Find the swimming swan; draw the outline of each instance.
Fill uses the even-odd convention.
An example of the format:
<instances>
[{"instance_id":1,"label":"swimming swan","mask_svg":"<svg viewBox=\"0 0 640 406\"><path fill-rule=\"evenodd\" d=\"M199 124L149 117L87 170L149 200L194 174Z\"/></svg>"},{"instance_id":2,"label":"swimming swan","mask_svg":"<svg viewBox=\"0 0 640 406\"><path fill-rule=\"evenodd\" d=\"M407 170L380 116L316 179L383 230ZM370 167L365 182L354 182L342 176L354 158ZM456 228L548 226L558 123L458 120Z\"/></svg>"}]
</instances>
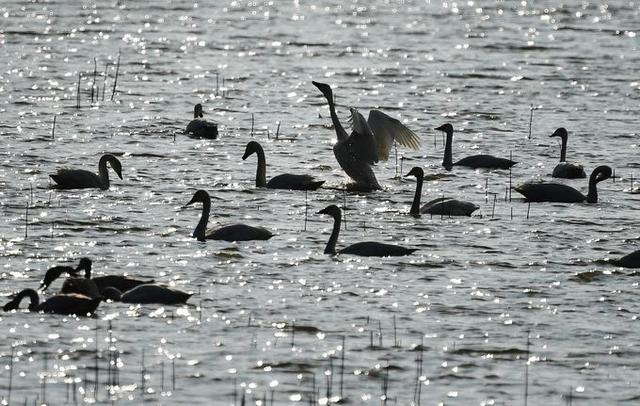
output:
<instances>
[{"instance_id":1,"label":"swimming swan","mask_svg":"<svg viewBox=\"0 0 640 406\"><path fill-rule=\"evenodd\" d=\"M469 216L480 207L469 202L443 197L432 200L420 208L420 202L424 176L423 168L415 167L404 177L415 176L417 180L415 193L412 205L409 213L414 216L419 216L426 213L434 215L465 216Z\"/></svg>"},{"instance_id":2,"label":"swimming swan","mask_svg":"<svg viewBox=\"0 0 640 406\"><path fill-rule=\"evenodd\" d=\"M117 158L110 154L105 154L100 158L98 166L99 170L98 174L86 170L78 169L59 169L57 173L48 175L57 183L52 188L62 189L98 188L104 190L109 189L110 184L107 168L107 162L122 180L122 167L120 162Z\"/></svg>"},{"instance_id":3,"label":"swimming swan","mask_svg":"<svg viewBox=\"0 0 640 406\"><path fill-rule=\"evenodd\" d=\"M205 120L203 117L203 110L202 105L199 103L194 106L194 119L190 121L186 128L185 133L188 134L192 134L196 137L201 138L216 139L218 136L218 132L217 123Z\"/></svg>"},{"instance_id":4,"label":"swimming swan","mask_svg":"<svg viewBox=\"0 0 640 406\"><path fill-rule=\"evenodd\" d=\"M315 181L313 177L309 175L283 174L277 176L269 180L269 182L266 181L266 160L264 151L261 145L255 141L250 141L247 145L242 159L245 160L250 156L256 152L258 159L256 177L256 187L264 187L274 189L307 190L317 190L325 181Z\"/></svg>"},{"instance_id":5,"label":"swimming swan","mask_svg":"<svg viewBox=\"0 0 640 406\"><path fill-rule=\"evenodd\" d=\"M452 160L452 152L453 128L451 124L447 123L435 129L446 133L446 139L443 166L447 171L451 170L453 166L462 166L477 169L475 168L496 169L508 169L517 163L511 160L503 158L499 158L491 155L475 155L466 157L454 163Z\"/></svg>"},{"instance_id":6,"label":"swimming swan","mask_svg":"<svg viewBox=\"0 0 640 406\"><path fill-rule=\"evenodd\" d=\"M573 188L563 184L551 183L526 183L518 186L514 189L525 196L526 200L532 202L560 202L573 203L578 202L597 203L598 195L596 186L598 182L608 179L612 175L612 170L609 166L603 165L594 169L589 179L589 190L586 197L580 192Z\"/></svg>"},{"instance_id":7,"label":"swimming swan","mask_svg":"<svg viewBox=\"0 0 640 406\"><path fill-rule=\"evenodd\" d=\"M391 147L395 141L399 144L417 150L420 146L420 140L417 135L398 120L387 115L377 110L371 110L367 121L354 107L350 109L351 114L350 121L353 132L349 136L338 119L333 98L333 93L331 88L328 84L311 81L319 89L327 100L332 120L338 139L333 148L334 154L340 166L356 183L357 188L364 191L369 191L381 189L372 169L372 165L381 160L387 161Z\"/></svg>"},{"instance_id":8,"label":"swimming swan","mask_svg":"<svg viewBox=\"0 0 640 406\"><path fill-rule=\"evenodd\" d=\"M611 261L614 265L627 268L640 268L640 249L618 259Z\"/></svg>"},{"instance_id":9,"label":"swimming swan","mask_svg":"<svg viewBox=\"0 0 640 406\"><path fill-rule=\"evenodd\" d=\"M101 299L94 299L81 295L76 294L62 295L56 295L48 299L40 304L38 293L32 289L24 289L16 295L16 297L3 306L3 311L9 311L19 309L20 304L24 297L29 297L30 301L28 308L31 311L69 315L74 314L79 316L83 316L93 314L100 303Z\"/></svg>"},{"instance_id":10,"label":"swimming swan","mask_svg":"<svg viewBox=\"0 0 640 406\"><path fill-rule=\"evenodd\" d=\"M243 224L236 224L224 226L210 231L206 230L211 207L210 195L205 190L198 190L186 205L190 205L194 203L199 202L203 204L202 214L200 220L193 233L193 237L198 239L198 241L204 241L208 239L214 240L237 241L262 240L267 240L273 236L271 232L264 228L260 227L254 227Z\"/></svg>"},{"instance_id":11,"label":"swimming swan","mask_svg":"<svg viewBox=\"0 0 640 406\"><path fill-rule=\"evenodd\" d=\"M566 128L561 127L548 137L561 137L561 143L560 163L553 169L552 177L572 179L581 178L585 178L586 175L582 165L566 162L566 154L568 134Z\"/></svg>"},{"instance_id":12,"label":"swimming swan","mask_svg":"<svg viewBox=\"0 0 640 406\"><path fill-rule=\"evenodd\" d=\"M359 242L340 250L340 254L348 254L362 256L374 256L378 257L395 256L400 256L409 255L418 249L408 248L396 245L373 242ZM340 209L335 205L331 205L318 212L318 214L326 214L331 215L334 219L333 229L329 240L324 251L325 254L335 255L337 254L335 246L339 235L342 214Z\"/></svg>"},{"instance_id":13,"label":"swimming swan","mask_svg":"<svg viewBox=\"0 0 640 406\"><path fill-rule=\"evenodd\" d=\"M118 289L113 287L106 287L103 293L106 299L127 303L138 304L164 304L169 305L185 303L192 295L192 294L175 289L153 284L144 284L136 287L123 293Z\"/></svg>"}]
</instances>

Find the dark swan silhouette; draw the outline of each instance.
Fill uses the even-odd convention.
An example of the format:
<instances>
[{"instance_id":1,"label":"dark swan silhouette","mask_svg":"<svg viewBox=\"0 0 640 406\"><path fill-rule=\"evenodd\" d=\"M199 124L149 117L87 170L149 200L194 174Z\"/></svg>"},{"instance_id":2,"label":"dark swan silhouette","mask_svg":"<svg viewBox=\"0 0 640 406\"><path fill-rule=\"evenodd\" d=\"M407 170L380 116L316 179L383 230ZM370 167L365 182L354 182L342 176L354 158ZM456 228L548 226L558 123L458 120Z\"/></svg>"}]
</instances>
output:
<instances>
[{"instance_id":1,"label":"dark swan silhouette","mask_svg":"<svg viewBox=\"0 0 640 406\"><path fill-rule=\"evenodd\" d=\"M124 292L114 287L108 287L104 289L103 294L106 299L134 304L164 304L169 305L185 303L192 295L192 294L175 289L155 284L142 284Z\"/></svg>"},{"instance_id":2,"label":"dark swan silhouette","mask_svg":"<svg viewBox=\"0 0 640 406\"><path fill-rule=\"evenodd\" d=\"M346 254L362 256L374 256L378 257L395 256L402 256L409 255L418 249L406 248L401 246L375 242L359 242L351 245L339 251L340 254ZM331 205L318 212L318 214L328 214L334 218L334 223L331 235L324 251L325 254L336 255L336 244L339 234L342 214L340 209L335 205Z\"/></svg>"},{"instance_id":3,"label":"dark swan silhouette","mask_svg":"<svg viewBox=\"0 0 640 406\"><path fill-rule=\"evenodd\" d=\"M351 114L350 121L352 128L352 132L349 136L338 119L333 98L333 93L331 88L328 84L311 81L319 89L327 100L332 120L337 136L337 141L333 148L334 154L340 166L356 183L353 188L360 190L367 191L377 190L381 188L372 169L372 165L380 160L387 161L391 147L396 140L398 144L417 150L420 146L420 140L417 135L398 120L387 115L378 110L371 110L367 121L354 107L350 109Z\"/></svg>"},{"instance_id":4,"label":"dark swan silhouette","mask_svg":"<svg viewBox=\"0 0 640 406\"><path fill-rule=\"evenodd\" d=\"M200 138L215 139L218 137L218 129L217 123L210 121L205 120L203 117L203 110L202 105L199 103L194 106L194 119L190 121L186 128L185 133L187 134L191 134L196 137Z\"/></svg>"},{"instance_id":5,"label":"dark swan silhouette","mask_svg":"<svg viewBox=\"0 0 640 406\"><path fill-rule=\"evenodd\" d=\"M258 156L256 179L256 187L264 187L274 189L307 190L317 190L325 181L317 181L310 175L283 174L275 176L267 182L266 179L266 160L264 151L261 145L255 141L250 141L246 146L242 159L245 160L254 153Z\"/></svg>"},{"instance_id":6,"label":"dark swan silhouette","mask_svg":"<svg viewBox=\"0 0 640 406\"><path fill-rule=\"evenodd\" d=\"M255 227L243 224L234 224L220 227L214 230L207 231L206 229L211 207L211 202L209 194L203 190L197 190L192 198L186 205L190 205L194 203L199 202L203 204L202 213L201 217L193 233L193 237L198 239L198 241L212 240L237 241L262 240L267 240L273 236L271 232L264 228L260 227Z\"/></svg>"},{"instance_id":7,"label":"dark swan silhouette","mask_svg":"<svg viewBox=\"0 0 640 406\"><path fill-rule=\"evenodd\" d=\"M637 250L618 259L612 260L611 263L617 266L628 268L640 268L640 250Z\"/></svg>"},{"instance_id":8,"label":"dark swan silhouette","mask_svg":"<svg viewBox=\"0 0 640 406\"><path fill-rule=\"evenodd\" d=\"M103 290L107 287L114 287L122 291L129 290L139 285L143 284L154 283L153 279L145 281L118 275L108 275L91 278L92 262L89 258L81 258L79 265L75 269L68 266L58 266L50 268L46 273L40 288L43 292L47 289L51 283L57 279L63 273L67 273L74 276L66 279L60 292L64 294L75 293L84 295L93 298L101 298ZM79 272L84 271L83 277L78 277Z\"/></svg>"},{"instance_id":9,"label":"dark swan silhouette","mask_svg":"<svg viewBox=\"0 0 640 406\"><path fill-rule=\"evenodd\" d=\"M57 173L48 175L57 183L52 188L62 189L98 188L104 190L109 189L110 183L107 168L107 162L116 173L121 180L122 178L122 167L120 161L114 156L110 154L105 154L100 159L98 165L99 172L98 174L82 169L59 169Z\"/></svg>"},{"instance_id":10,"label":"dark swan silhouette","mask_svg":"<svg viewBox=\"0 0 640 406\"><path fill-rule=\"evenodd\" d=\"M466 157L454 163L452 162L452 156L453 128L451 124L447 123L435 128L435 130L446 132L446 139L443 166L447 171L451 170L453 166L462 166L477 169L475 168L494 169L508 169L517 163L517 162L508 159L496 157L491 155L475 155Z\"/></svg>"},{"instance_id":11,"label":"dark swan silhouette","mask_svg":"<svg viewBox=\"0 0 640 406\"><path fill-rule=\"evenodd\" d=\"M594 169L589 179L589 188L587 196L567 185L554 183L526 183L518 186L514 189L525 197L527 201L534 202L558 202L573 203L586 201L588 203L597 203L598 197L597 188L596 184L611 177L612 170L609 166L603 165Z\"/></svg>"},{"instance_id":12,"label":"dark swan silhouette","mask_svg":"<svg viewBox=\"0 0 640 406\"><path fill-rule=\"evenodd\" d=\"M31 311L69 315L74 314L78 316L83 316L93 314L98 306L101 300L100 298L93 299L85 296L76 294L60 295L56 295L48 299L40 304L38 293L32 289L24 289L16 295L16 297L3 306L3 310L8 311L15 310L19 308L21 302L25 297L29 297L30 301L28 308Z\"/></svg>"},{"instance_id":13,"label":"dark swan silhouette","mask_svg":"<svg viewBox=\"0 0 640 406\"><path fill-rule=\"evenodd\" d=\"M561 127L548 137L561 137L561 143L560 163L553 169L552 177L572 179L581 178L585 178L586 175L582 165L566 162L566 154L568 134L566 128Z\"/></svg>"},{"instance_id":14,"label":"dark swan silhouette","mask_svg":"<svg viewBox=\"0 0 640 406\"><path fill-rule=\"evenodd\" d=\"M415 194L410 211L410 215L417 216L424 214L458 216L470 216L476 210L480 207L469 202L443 197L432 200L420 208L420 202L424 176L423 168L415 167L404 177L415 176L417 180Z\"/></svg>"}]
</instances>

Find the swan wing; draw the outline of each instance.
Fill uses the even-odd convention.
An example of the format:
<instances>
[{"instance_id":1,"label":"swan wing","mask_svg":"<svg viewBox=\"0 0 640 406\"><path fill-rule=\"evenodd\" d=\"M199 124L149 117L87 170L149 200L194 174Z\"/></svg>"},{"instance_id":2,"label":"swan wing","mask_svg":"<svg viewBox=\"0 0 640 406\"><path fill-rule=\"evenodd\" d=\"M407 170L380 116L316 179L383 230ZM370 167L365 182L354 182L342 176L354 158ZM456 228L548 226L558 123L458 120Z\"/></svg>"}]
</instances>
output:
<instances>
[{"instance_id":1,"label":"swan wing","mask_svg":"<svg viewBox=\"0 0 640 406\"><path fill-rule=\"evenodd\" d=\"M381 160L387 161L389 153L394 141L401 145L414 150L419 150L421 143L419 137L410 129L403 124L398 120L376 109L370 111L367 123L374 136L377 149L377 157Z\"/></svg>"},{"instance_id":2,"label":"swan wing","mask_svg":"<svg viewBox=\"0 0 640 406\"><path fill-rule=\"evenodd\" d=\"M349 121L352 128L352 132L349 138L344 143L347 152L354 160L372 165L379 161L375 137L368 123L356 108L350 108L351 114Z\"/></svg>"}]
</instances>

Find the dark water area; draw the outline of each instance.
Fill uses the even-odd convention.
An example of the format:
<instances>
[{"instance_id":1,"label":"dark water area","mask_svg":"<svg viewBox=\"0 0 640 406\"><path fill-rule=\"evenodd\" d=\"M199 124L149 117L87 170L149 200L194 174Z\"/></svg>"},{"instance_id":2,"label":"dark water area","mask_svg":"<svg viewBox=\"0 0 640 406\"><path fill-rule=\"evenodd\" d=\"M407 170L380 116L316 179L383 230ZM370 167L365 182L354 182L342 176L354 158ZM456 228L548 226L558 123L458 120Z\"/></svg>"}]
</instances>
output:
<instances>
[{"instance_id":1,"label":"dark water area","mask_svg":"<svg viewBox=\"0 0 640 406\"><path fill-rule=\"evenodd\" d=\"M527 404L638 404L638 274L608 262L639 248L638 211L640 76L640 5L637 1L583 2L418 1L206 2L181 1L29 2L10 0L0 3L0 292L3 302L22 288L37 288L46 270L56 264L76 264L80 257L91 257L95 274L128 274L194 293L185 306L101 304L92 319L20 311L0 314L0 395L6 404L153 404L280 405L336 403L372 405L506 405ZM332 153L335 136L326 102L311 80L332 84L341 121L346 124L350 105L365 113L375 107L404 122L423 140L419 152L400 148L373 168L384 190L371 193L341 192L348 180ZM533 179L548 180L560 156L560 140L548 137L560 126L569 131L568 161L582 163L588 175L599 164L614 167L616 177L598 184L598 204L527 203L510 187ZM211 226L234 221L263 226L277 234L268 241L199 242L191 237L201 213L200 205L184 206L199 188L212 196ZM414 255L385 259L323 255L333 220L315 213L331 203L347 208L338 248L367 239L419 248ZM104 153L114 153L122 163L122 181L110 171L111 189L54 190L48 175L65 166L93 170ZM329 187L309 192L255 188L256 157L241 160L246 143L257 139L267 152L267 179L284 172L313 174ZM472 217L408 216L415 187L414 178L400 178L416 165L427 173L422 202L444 195L476 203L480 208ZM435 128L449 121L454 128L453 160L484 152L518 161L512 170L442 169L443 137ZM203 103L206 118L219 122L220 138L215 141L184 136L195 103ZM558 180L586 193L587 179ZM54 294L63 282L57 280L45 296ZM80 75L80 109L76 92Z\"/></svg>"}]
</instances>

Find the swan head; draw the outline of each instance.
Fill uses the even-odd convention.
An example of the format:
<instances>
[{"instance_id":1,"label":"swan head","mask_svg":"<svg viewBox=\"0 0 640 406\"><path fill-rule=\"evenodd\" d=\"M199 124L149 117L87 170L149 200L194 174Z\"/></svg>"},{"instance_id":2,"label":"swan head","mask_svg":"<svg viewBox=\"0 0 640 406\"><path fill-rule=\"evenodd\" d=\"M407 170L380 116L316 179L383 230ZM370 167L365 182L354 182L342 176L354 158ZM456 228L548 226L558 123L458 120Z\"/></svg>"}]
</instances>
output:
<instances>
[{"instance_id":1,"label":"swan head","mask_svg":"<svg viewBox=\"0 0 640 406\"><path fill-rule=\"evenodd\" d=\"M186 205L187 206L197 202L203 203L206 201L210 201L210 197L208 193L204 190L200 190L196 191L192 198Z\"/></svg>"},{"instance_id":2,"label":"swan head","mask_svg":"<svg viewBox=\"0 0 640 406\"><path fill-rule=\"evenodd\" d=\"M559 137L562 139L564 139L568 137L568 135L567 130L563 127L561 127L557 129L548 137Z\"/></svg>"},{"instance_id":3,"label":"swan head","mask_svg":"<svg viewBox=\"0 0 640 406\"><path fill-rule=\"evenodd\" d=\"M606 165L602 165L595 168L591 174L591 178L595 178L595 183L609 179L612 175L612 168Z\"/></svg>"},{"instance_id":4,"label":"swan head","mask_svg":"<svg viewBox=\"0 0 640 406\"><path fill-rule=\"evenodd\" d=\"M313 81L312 80L312 84L318 88L328 101L333 101L333 93L331 87L327 84L319 82Z\"/></svg>"},{"instance_id":5,"label":"swan head","mask_svg":"<svg viewBox=\"0 0 640 406\"><path fill-rule=\"evenodd\" d=\"M330 215L335 218L341 218L341 210L338 206L334 205L330 205L316 213L319 214L326 214Z\"/></svg>"},{"instance_id":6,"label":"swan head","mask_svg":"<svg viewBox=\"0 0 640 406\"><path fill-rule=\"evenodd\" d=\"M14 299L10 301L3 306L3 311L7 312L10 311L18 309L19 303Z\"/></svg>"},{"instance_id":7,"label":"swan head","mask_svg":"<svg viewBox=\"0 0 640 406\"><path fill-rule=\"evenodd\" d=\"M112 168L116 173L120 179L123 179L122 174L122 166L120 161L114 156L110 154L107 154L102 157L105 158Z\"/></svg>"},{"instance_id":8,"label":"swan head","mask_svg":"<svg viewBox=\"0 0 640 406\"><path fill-rule=\"evenodd\" d=\"M416 166L411 169L409 173L408 173L403 177L408 177L413 176L417 178L417 179L421 179L424 178L424 172L422 168Z\"/></svg>"},{"instance_id":9,"label":"swan head","mask_svg":"<svg viewBox=\"0 0 640 406\"><path fill-rule=\"evenodd\" d=\"M452 134L453 132L453 127L450 123L446 123L434 129L437 130L442 131L448 134Z\"/></svg>"},{"instance_id":10,"label":"swan head","mask_svg":"<svg viewBox=\"0 0 640 406\"><path fill-rule=\"evenodd\" d=\"M194 118L202 118L203 116L203 108L201 104L199 103L194 106Z\"/></svg>"},{"instance_id":11,"label":"swan head","mask_svg":"<svg viewBox=\"0 0 640 406\"><path fill-rule=\"evenodd\" d=\"M262 150L262 148L258 142L254 141L250 141L246 146L244 154L243 153L242 159L245 160L254 153L258 153L258 151Z\"/></svg>"},{"instance_id":12,"label":"swan head","mask_svg":"<svg viewBox=\"0 0 640 406\"><path fill-rule=\"evenodd\" d=\"M82 259L81 257L79 264L77 268L78 271L82 270L87 271L91 271L92 267L92 262L89 258L85 257L83 257Z\"/></svg>"},{"instance_id":13,"label":"swan head","mask_svg":"<svg viewBox=\"0 0 640 406\"><path fill-rule=\"evenodd\" d=\"M111 300L115 302L121 301L122 292L116 288L114 287L108 286L101 291L102 296L104 300Z\"/></svg>"}]
</instances>

